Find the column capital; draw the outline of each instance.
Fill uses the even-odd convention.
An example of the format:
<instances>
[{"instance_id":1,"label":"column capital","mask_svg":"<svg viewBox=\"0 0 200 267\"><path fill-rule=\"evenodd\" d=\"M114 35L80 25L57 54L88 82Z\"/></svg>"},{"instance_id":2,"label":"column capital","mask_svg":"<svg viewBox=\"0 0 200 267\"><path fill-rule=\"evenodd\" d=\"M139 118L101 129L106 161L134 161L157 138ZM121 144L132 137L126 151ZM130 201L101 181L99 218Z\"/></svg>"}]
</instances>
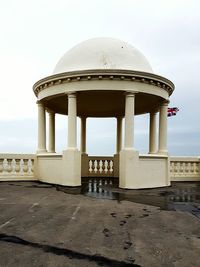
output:
<instances>
[{"instance_id":1,"label":"column capital","mask_svg":"<svg viewBox=\"0 0 200 267\"><path fill-rule=\"evenodd\" d=\"M165 100L161 102L161 106L169 106L167 105L171 102L169 100Z\"/></svg>"},{"instance_id":2,"label":"column capital","mask_svg":"<svg viewBox=\"0 0 200 267\"><path fill-rule=\"evenodd\" d=\"M55 111L52 110L48 108L46 108L46 111L50 114L55 115Z\"/></svg>"},{"instance_id":3,"label":"column capital","mask_svg":"<svg viewBox=\"0 0 200 267\"><path fill-rule=\"evenodd\" d=\"M85 115L83 116L79 116L80 119L85 119L89 118Z\"/></svg>"},{"instance_id":4,"label":"column capital","mask_svg":"<svg viewBox=\"0 0 200 267\"><path fill-rule=\"evenodd\" d=\"M122 115L118 115L120 116L115 116L116 119L123 119L125 117Z\"/></svg>"},{"instance_id":5,"label":"column capital","mask_svg":"<svg viewBox=\"0 0 200 267\"><path fill-rule=\"evenodd\" d=\"M36 104L39 106L43 106L44 108L44 106L43 102L42 102L38 100L37 99Z\"/></svg>"},{"instance_id":6,"label":"column capital","mask_svg":"<svg viewBox=\"0 0 200 267\"><path fill-rule=\"evenodd\" d=\"M76 92L70 92L67 94L68 98L76 98L77 96Z\"/></svg>"},{"instance_id":7,"label":"column capital","mask_svg":"<svg viewBox=\"0 0 200 267\"><path fill-rule=\"evenodd\" d=\"M135 95L137 92L126 91L125 94L126 97L135 97Z\"/></svg>"},{"instance_id":8,"label":"column capital","mask_svg":"<svg viewBox=\"0 0 200 267\"><path fill-rule=\"evenodd\" d=\"M155 110L151 110L149 113L149 114L154 115L156 115L159 111L159 109L153 109Z\"/></svg>"}]
</instances>

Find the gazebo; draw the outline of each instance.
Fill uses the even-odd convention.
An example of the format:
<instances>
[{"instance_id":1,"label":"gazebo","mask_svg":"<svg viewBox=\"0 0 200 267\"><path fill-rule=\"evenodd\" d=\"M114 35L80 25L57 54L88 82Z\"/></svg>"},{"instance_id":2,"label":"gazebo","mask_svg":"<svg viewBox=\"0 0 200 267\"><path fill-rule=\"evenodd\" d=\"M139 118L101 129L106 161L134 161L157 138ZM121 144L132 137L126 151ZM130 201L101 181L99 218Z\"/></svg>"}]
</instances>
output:
<instances>
[{"instance_id":1,"label":"gazebo","mask_svg":"<svg viewBox=\"0 0 200 267\"><path fill-rule=\"evenodd\" d=\"M69 186L81 186L81 178L92 174L91 169L95 176L106 175L119 177L119 187L132 189L170 186L168 149L167 145L167 113L169 98L174 89L173 83L167 79L154 73L150 65L146 59L139 51L129 44L120 40L109 38L95 38L80 43L67 52L58 62L52 75L44 78L34 84L33 89L37 98L38 112L38 140L37 159L35 164L36 176L41 181ZM86 150L86 123L88 117L115 117L117 121L117 136L116 153L110 161L105 159L91 161ZM141 156L134 148L134 116L149 113L149 153ZM55 152L55 113L68 115L68 145L61 155ZM77 116L81 118L81 147L79 152L77 146ZM49 130L48 147L46 147L46 111L49 115ZM157 131L156 117L159 112L158 136ZM124 117L124 133L122 141L122 121ZM92 163L97 164L93 169Z\"/></svg>"}]
</instances>

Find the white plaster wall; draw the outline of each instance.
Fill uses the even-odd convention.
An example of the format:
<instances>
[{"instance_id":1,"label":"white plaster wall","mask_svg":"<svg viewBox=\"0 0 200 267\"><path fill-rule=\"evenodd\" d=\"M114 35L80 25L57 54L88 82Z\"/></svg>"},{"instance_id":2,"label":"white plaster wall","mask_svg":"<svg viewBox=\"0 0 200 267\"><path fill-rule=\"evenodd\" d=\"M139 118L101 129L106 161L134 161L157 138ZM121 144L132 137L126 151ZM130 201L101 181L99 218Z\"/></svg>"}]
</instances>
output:
<instances>
[{"instance_id":1,"label":"white plaster wall","mask_svg":"<svg viewBox=\"0 0 200 267\"><path fill-rule=\"evenodd\" d=\"M55 184L61 184L62 182L62 166L63 168L62 161L62 156L60 155L51 156L47 155L42 155L44 156L38 156L37 159L37 164L34 165L38 167L35 170L34 174L37 179L43 182Z\"/></svg>"},{"instance_id":2,"label":"white plaster wall","mask_svg":"<svg viewBox=\"0 0 200 267\"><path fill-rule=\"evenodd\" d=\"M148 156L146 157L140 157L139 162L138 186L145 188L161 187L170 185L169 172L169 162L168 157L154 157Z\"/></svg>"}]
</instances>

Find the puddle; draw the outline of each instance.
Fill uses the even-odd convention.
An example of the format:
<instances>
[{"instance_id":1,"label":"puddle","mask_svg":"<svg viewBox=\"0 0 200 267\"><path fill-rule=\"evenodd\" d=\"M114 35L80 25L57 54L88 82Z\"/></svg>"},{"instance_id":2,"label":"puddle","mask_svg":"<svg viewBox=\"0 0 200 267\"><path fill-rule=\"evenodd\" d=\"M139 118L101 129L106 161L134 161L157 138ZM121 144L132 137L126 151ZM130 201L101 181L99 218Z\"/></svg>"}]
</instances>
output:
<instances>
[{"instance_id":1,"label":"puddle","mask_svg":"<svg viewBox=\"0 0 200 267\"><path fill-rule=\"evenodd\" d=\"M29 188L56 188L56 190L61 191L67 194L82 195L94 198L116 200L119 202L123 201L127 201L149 205L155 206L163 210L168 210L183 211L188 212L200 219L200 182L172 182L171 186L162 188L146 189L133 190L127 189L119 189L119 183L117 178L82 178L82 186L78 187L67 187L39 182L28 184L25 182L17 183L9 183L9 185L26 187Z\"/></svg>"},{"instance_id":2,"label":"puddle","mask_svg":"<svg viewBox=\"0 0 200 267\"><path fill-rule=\"evenodd\" d=\"M164 210L172 210L189 212L191 213L200 219L200 182L173 182L170 187L162 188L151 189L129 190L119 189L118 179L114 178L82 178L82 186L77 188L73 188L58 186L56 186L56 190L64 192L68 194L80 194L91 197L95 198L117 200L118 202L125 201L129 201L149 205L156 206Z\"/></svg>"}]
</instances>

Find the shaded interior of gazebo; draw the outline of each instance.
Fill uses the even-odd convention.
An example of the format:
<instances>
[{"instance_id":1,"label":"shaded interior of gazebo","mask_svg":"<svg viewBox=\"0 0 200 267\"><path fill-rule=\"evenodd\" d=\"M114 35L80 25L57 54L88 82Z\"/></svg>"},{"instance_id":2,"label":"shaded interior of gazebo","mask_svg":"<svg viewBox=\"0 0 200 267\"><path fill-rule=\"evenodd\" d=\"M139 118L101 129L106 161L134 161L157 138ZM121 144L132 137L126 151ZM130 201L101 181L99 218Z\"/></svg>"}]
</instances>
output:
<instances>
[{"instance_id":1,"label":"shaded interior of gazebo","mask_svg":"<svg viewBox=\"0 0 200 267\"><path fill-rule=\"evenodd\" d=\"M82 117L82 116L91 117L112 117L123 116L124 118L125 112L125 91L95 91L97 90L91 91L83 91L77 93L77 116ZM137 93L135 97L135 115L138 115L148 113L152 111L156 111L159 109L160 103L162 99L158 96L142 93ZM60 94L62 95L50 97L44 100L45 107L59 114L68 115L68 106L67 95Z\"/></svg>"}]
</instances>

